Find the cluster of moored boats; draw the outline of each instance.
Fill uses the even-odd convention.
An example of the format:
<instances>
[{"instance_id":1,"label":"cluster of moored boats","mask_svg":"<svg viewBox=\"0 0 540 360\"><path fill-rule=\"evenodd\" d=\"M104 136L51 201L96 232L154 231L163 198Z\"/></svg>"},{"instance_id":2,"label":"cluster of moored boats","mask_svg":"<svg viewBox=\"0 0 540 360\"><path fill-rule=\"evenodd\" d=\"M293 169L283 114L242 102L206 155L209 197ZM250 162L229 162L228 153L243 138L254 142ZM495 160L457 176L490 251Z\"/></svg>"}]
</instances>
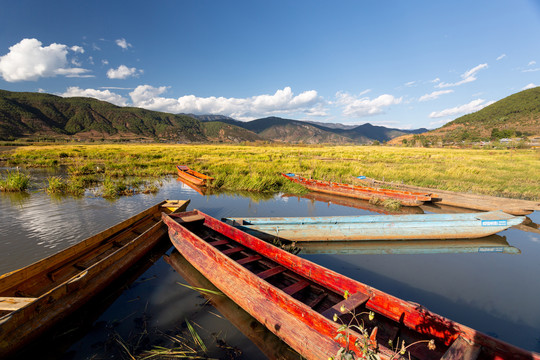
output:
<instances>
[{"instance_id":1,"label":"cluster of moored boats","mask_svg":"<svg viewBox=\"0 0 540 360\"><path fill-rule=\"evenodd\" d=\"M346 247L357 240L371 240L363 247L371 251L370 242L384 242L388 240L425 239L425 244L443 239L481 238L521 223L525 219L502 211L462 214L419 214L342 217L266 218L229 218L218 220L198 210L186 211L189 201L164 201L115 226L41 261L0 277L0 356L12 353L38 337L55 323L84 304L93 295L103 289L139 259L158 242L168 237L179 253L213 284L306 359L326 359L342 349L353 351L358 359L371 352L382 359L414 358L419 359L540 359L540 354L521 349L431 312L420 305L403 300L304 259L273 245L266 240L277 238L297 242L336 242ZM358 192L357 186L314 181L291 174L282 175L313 190L331 193L336 191ZM177 166L179 177L202 186L209 183L212 178L196 172L185 166ZM405 206L431 200L435 194L406 192L398 195ZM341 337L336 335L343 331L341 324L351 321L353 313L369 334L369 338L351 328ZM391 345L403 341L407 344L427 343L431 346L412 346L402 355ZM396 196L397 192L385 191L386 196ZM416 246L425 250L427 246L417 241ZM482 247L480 240L468 247ZM454 240L449 240L449 246L459 247ZM373 197L373 188L368 188L367 193Z\"/></svg>"}]
</instances>

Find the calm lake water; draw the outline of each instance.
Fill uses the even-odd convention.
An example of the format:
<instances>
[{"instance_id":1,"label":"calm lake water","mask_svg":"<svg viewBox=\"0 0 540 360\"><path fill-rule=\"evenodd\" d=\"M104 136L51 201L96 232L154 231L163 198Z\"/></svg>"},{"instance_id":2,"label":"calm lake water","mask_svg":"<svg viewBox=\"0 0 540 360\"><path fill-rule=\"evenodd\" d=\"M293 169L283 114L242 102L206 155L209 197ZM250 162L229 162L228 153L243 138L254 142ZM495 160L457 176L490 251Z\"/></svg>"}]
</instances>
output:
<instances>
[{"instance_id":1,"label":"calm lake water","mask_svg":"<svg viewBox=\"0 0 540 360\"><path fill-rule=\"evenodd\" d=\"M540 351L540 231L533 225L540 223L540 213L536 212L528 216L533 223L528 231L512 228L479 242L452 242L453 250L444 250L435 242L417 243L408 247L381 244L309 247L298 255L398 297L421 304L434 312L526 349ZM179 284L188 284L158 253L145 260L145 267L130 275L132 279L117 285L118 291L109 290L108 296L101 296L92 310L83 310L93 315L83 325L72 319L60 337L46 338L39 348L40 358L99 359L119 356L130 358L120 343L132 351L144 347L146 341L158 345L168 343L167 334L176 334L186 328L186 320L193 325L208 347L210 357L227 359L262 359L275 356L266 349L260 350L261 344L273 344L276 340L261 330L241 312L230 314L235 304L216 309L195 291ZM198 209L215 217L366 215L378 212L311 199L277 195L266 199L255 199L242 195L202 195L174 179L165 181L157 195L137 195L110 201L94 196L89 192L81 199L68 198L54 199L42 192L33 192L29 195L0 193L0 273L12 271L52 254L105 229L165 199L191 199L190 209ZM47 173L35 173L32 177L44 180ZM237 327L251 329L245 336ZM423 211L434 211L426 206ZM271 345L274 352L279 346ZM441 211L455 211L449 208Z\"/></svg>"}]
</instances>

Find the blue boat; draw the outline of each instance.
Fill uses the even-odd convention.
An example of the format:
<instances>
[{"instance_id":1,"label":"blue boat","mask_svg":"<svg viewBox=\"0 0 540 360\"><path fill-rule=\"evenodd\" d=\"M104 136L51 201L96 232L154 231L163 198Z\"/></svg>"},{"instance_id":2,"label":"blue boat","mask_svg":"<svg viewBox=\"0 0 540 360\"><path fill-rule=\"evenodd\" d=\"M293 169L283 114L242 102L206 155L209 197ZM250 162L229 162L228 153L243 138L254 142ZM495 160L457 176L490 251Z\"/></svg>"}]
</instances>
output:
<instances>
[{"instance_id":1,"label":"blue boat","mask_svg":"<svg viewBox=\"0 0 540 360\"><path fill-rule=\"evenodd\" d=\"M244 231L266 240L278 238L297 242L308 241L386 240L433 239L455 239L478 238L498 233L512 226L520 224L525 220L525 216L514 216L499 210L482 213L432 214L388 215L346 216L314 217L225 218L221 220Z\"/></svg>"}]
</instances>

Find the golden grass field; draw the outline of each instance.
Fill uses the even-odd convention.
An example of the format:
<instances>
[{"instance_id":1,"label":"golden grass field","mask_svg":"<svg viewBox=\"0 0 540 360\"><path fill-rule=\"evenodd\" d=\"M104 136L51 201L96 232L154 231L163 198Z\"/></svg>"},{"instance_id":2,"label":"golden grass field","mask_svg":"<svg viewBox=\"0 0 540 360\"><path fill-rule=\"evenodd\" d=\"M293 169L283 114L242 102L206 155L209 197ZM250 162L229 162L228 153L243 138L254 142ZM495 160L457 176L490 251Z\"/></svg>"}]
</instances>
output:
<instances>
[{"instance_id":1,"label":"golden grass field","mask_svg":"<svg viewBox=\"0 0 540 360\"><path fill-rule=\"evenodd\" d=\"M281 176L280 172L291 172L316 179L351 183L356 176L363 175L377 179L448 190L535 200L540 199L540 152L536 149L502 150L426 148L367 146L212 145L142 144L82 144L78 145L50 145L21 147L1 154L9 166L32 167L55 167L65 164L71 177L94 176L99 179L122 179L131 178L154 179L176 174L175 164L184 164L198 171L214 177L213 188L240 191L276 192L280 191L295 192L303 191L300 186L289 182Z\"/></svg>"}]
</instances>

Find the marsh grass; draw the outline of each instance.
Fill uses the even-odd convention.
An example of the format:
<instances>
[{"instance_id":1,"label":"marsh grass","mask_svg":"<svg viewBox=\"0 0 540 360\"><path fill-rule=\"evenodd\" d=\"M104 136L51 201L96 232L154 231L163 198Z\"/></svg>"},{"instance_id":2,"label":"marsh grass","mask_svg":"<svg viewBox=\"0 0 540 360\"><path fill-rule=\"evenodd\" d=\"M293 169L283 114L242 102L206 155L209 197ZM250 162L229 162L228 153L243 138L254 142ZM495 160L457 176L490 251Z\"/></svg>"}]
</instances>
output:
<instances>
[{"instance_id":1,"label":"marsh grass","mask_svg":"<svg viewBox=\"0 0 540 360\"><path fill-rule=\"evenodd\" d=\"M8 163L15 166L20 165L42 167L56 159L56 166L61 165L67 166L72 177L98 176L104 186L107 178L107 188L113 189L113 182L124 183L126 189L133 190L138 188L126 183L128 178L157 179L176 174L175 164L185 164L198 171L214 177L211 189L217 191L284 192L298 194L306 191L302 186L288 181L279 174L283 172L291 172L310 178L348 183L354 182L354 178L361 175L377 179L447 190L536 200L540 199L540 151L532 149L506 150L386 147L382 146L313 146L239 145L109 144L105 145L68 145L24 146L6 154ZM122 191L107 191L111 196Z\"/></svg>"},{"instance_id":2,"label":"marsh grass","mask_svg":"<svg viewBox=\"0 0 540 360\"><path fill-rule=\"evenodd\" d=\"M48 194L61 194L65 193L67 188L67 184L65 180L58 176L54 176L47 178L48 183L48 187L45 189Z\"/></svg>"},{"instance_id":3,"label":"marsh grass","mask_svg":"<svg viewBox=\"0 0 540 360\"><path fill-rule=\"evenodd\" d=\"M25 174L26 173L21 172L17 169L16 171L11 171L7 170L5 177L0 179L0 191L5 192L23 192L27 190L30 183L30 179L29 175Z\"/></svg>"}]
</instances>

